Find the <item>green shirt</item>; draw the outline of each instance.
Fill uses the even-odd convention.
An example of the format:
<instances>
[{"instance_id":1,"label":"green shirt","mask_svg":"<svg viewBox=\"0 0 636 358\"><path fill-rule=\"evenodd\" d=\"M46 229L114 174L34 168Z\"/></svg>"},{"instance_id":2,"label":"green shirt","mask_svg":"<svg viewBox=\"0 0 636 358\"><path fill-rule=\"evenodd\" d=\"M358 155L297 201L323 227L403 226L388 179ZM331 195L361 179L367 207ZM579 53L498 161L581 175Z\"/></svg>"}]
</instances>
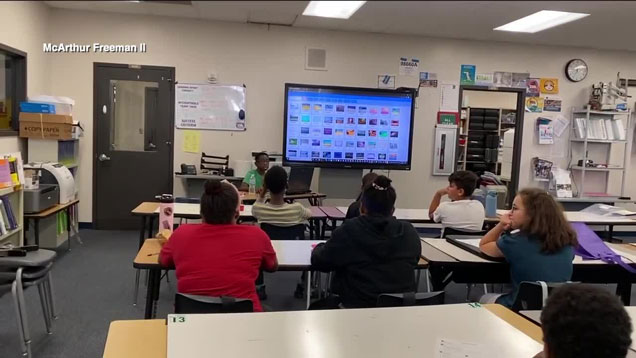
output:
<instances>
[{"instance_id":1,"label":"green shirt","mask_svg":"<svg viewBox=\"0 0 636 358\"><path fill-rule=\"evenodd\" d=\"M243 183L250 184L250 180L251 180L253 176L255 179L254 181L255 185L255 190L262 188L263 184L263 175L260 174L257 169L254 169L247 172L243 180Z\"/></svg>"}]
</instances>

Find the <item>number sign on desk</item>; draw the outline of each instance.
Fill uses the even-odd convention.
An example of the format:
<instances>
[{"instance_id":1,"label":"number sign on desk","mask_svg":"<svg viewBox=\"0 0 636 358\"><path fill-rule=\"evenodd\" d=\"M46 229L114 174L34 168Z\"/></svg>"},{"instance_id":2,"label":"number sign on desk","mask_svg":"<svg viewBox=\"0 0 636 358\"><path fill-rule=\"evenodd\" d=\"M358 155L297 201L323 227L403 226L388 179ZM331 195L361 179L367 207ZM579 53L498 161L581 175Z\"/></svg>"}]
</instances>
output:
<instances>
[{"instance_id":1,"label":"number sign on desk","mask_svg":"<svg viewBox=\"0 0 636 358\"><path fill-rule=\"evenodd\" d=\"M175 108L176 124L177 128L188 129L200 129L223 130L242 131L246 130L246 87L237 85L233 86L227 85L195 84L180 83L176 86Z\"/></svg>"}]
</instances>

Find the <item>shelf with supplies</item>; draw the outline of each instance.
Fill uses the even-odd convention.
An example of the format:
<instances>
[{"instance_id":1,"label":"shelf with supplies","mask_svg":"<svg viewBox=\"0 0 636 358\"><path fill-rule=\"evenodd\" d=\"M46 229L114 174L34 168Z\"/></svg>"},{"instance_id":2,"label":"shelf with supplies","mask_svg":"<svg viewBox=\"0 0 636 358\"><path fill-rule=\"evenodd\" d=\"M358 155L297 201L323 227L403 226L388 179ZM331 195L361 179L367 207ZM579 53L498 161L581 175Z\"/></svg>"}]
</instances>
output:
<instances>
[{"instance_id":1,"label":"shelf with supplies","mask_svg":"<svg viewBox=\"0 0 636 358\"><path fill-rule=\"evenodd\" d=\"M593 139L587 139L575 138L570 140L573 142L583 143L587 141L587 143L627 143L627 140L611 140Z\"/></svg>"},{"instance_id":2,"label":"shelf with supplies","mask_svg":"<svg viewBox=\"0 0 636 358\"><path fill-rule=\"evenodd\" d=\"M0 189L0 198L2 198L0 206L0 246L9 244L15 246L23 246L24 244L23 210L24 206L23 197L23 190L21 185L10 187Z\"/></svg>"},{"instance_id":3,"label":"shelf with supplies","mask_svg":"<svg viewBox=\"0 0 636 358\"><path fill-rule=\"evenodd\" d=\"M457 170L470 170L479 174L489 171L501 176L500 154L501 139L506 130L513 129L516 122L516 115L515 110L500 108L462 107L462 117L459 124L459 134L457 164Z\"/></svg>"},{"instance_id":4,"label":"shelf with supplies","mask_svg":"<svg viewBox=\"0 0 636 358\"><path fill-rule=\"evenodd\" d=\"M75 177L79 163L79 139L62 140L40 139L28 138L28 158L30 162L57 162L67 167Z\"/></svg>"},{"instance_id":5,"label":"shelf with supplies","mask_svg":"<svg viewBox=\"0 0 636 358\"><path fill-rule=\"evenodd\" d=\"M576 170L583 171L583 170L588 171L606 171L619 170L623 170L626 168L622 167L615 166L601 167L590 167L572 166L571 168L572 170Z\"/></svg>"},{"instance_id":6,"label":"shelf with supplies","mask_svg":"<svg viewBox=\"0 0 636 358\"><path fill-rule=\"evenodd\" d=\"M585 192L585 172L606 172L604 192L609 192L609 172L617 172L621 174L621 181L620 196L624 196L626 180L626 171L628 167L631 150L632 127L630 122L631 118L631 110L623 112L609 111L594 111L589 105L584 109L571 109L570 143L568 157L571 164L569 169L580 173L580 183L574 183L578 189L578 198ZM604 150L604 159L599 160L604 164L612 162L617 164L603 167L581 165L588 162L592 156L596 160L603 155ZM622 149L622 158L610 158L613 152L617 154L621 150L612 150L612 148ZM619 143L619 147L612 146Z\"/></svg>"}]
</instances>

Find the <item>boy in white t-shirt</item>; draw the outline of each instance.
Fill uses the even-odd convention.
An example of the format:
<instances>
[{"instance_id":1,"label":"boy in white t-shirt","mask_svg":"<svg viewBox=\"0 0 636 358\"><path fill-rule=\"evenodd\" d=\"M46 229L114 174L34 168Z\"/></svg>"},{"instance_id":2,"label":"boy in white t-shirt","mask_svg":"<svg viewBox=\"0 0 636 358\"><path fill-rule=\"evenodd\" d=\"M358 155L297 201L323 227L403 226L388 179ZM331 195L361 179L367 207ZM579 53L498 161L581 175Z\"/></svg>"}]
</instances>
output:
<instances>
[{"instance_id":1,"label":"boy in white t-shirt","mask_svg":"<svg viewBox=\"0 0 636 358\"><path fill-rule=\"evenodd\" d=\"M458 171L449 175L449 186L437 191L434 196L429 207L429 216L433 221L442 223L443 228L451 228L463 231L474 232L482 230L483 224L485 217L485 211L482 202L470 199L477 184L478 179L477 175L470 171ZM450 201L440 203L441 199L444 195L448 195Z\"/></svg>"}]
</instances>

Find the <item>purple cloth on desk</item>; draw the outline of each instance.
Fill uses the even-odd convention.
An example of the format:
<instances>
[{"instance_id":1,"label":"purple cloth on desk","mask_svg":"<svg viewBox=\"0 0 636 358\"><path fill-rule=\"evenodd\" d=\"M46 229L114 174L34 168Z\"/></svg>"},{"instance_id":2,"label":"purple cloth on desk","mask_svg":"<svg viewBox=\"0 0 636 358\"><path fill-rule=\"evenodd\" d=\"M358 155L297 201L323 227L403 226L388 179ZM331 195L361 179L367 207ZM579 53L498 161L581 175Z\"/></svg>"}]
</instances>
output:
<instances>
[{"instance_id":1,"label":"purple cloth on desk","mask_svg":"<svg viewBox=\"0 0 636 358\"><path fill-rule=\"evenodd\" d=\"M582 257L585 260L601 260L607 263L619 265L632 273L636 273L636 269L628 264L622 261L621 257L617 254L602 241L599 236L584 223L572 223L571 225L576 232L579 246L575 250L575 254Z\"/></svg>"}]
</instances>

